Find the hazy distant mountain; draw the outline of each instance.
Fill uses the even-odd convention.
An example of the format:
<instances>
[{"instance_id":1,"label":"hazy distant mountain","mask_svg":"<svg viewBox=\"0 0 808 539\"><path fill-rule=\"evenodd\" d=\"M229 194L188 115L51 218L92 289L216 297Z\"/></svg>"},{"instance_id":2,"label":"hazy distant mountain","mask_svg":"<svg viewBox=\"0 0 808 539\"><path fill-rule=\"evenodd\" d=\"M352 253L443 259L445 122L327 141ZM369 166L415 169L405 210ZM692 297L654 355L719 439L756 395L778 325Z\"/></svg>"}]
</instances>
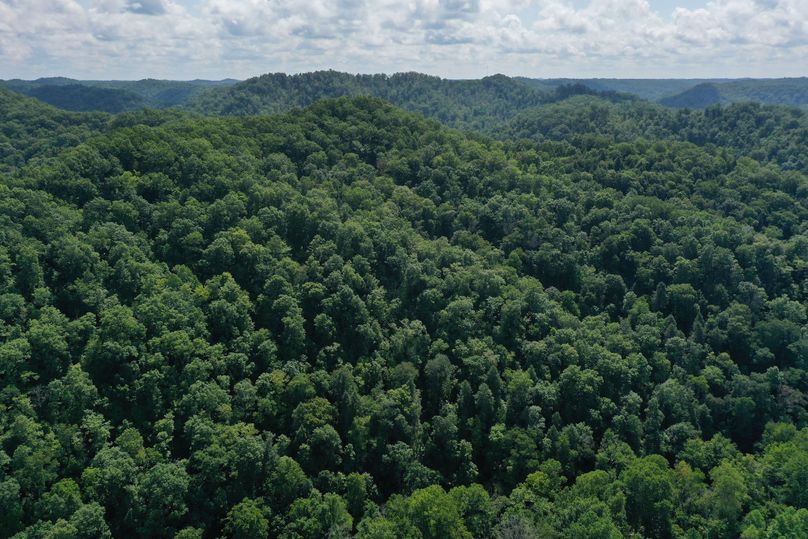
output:
<instances>
[{"instance_id":1,"label":"hazy distant mountain","mask_svg":"<svg viewBox=\"0 0 808 539\"><path fill-rule=\"evenodd\" d=\"M102 111L114 113L145 108L180 107L204 114L236 116L275 113L309 105L320 99L344 96L372 95L455 127L486 129L528 108L580 94L592 93L615 101L631 96L676 108L703 108L711 105L741 102L808 107L808 78L774 79L541 79L496 75L480 79L452 80L416 73L400 73L392 75L357 75L328 70L294 75L279 73L267 74L240 82L233 79L178 81L147 79L135 81L83 81L61 77L42 78L29 81L19 79L0 81L0 85L63 109L74 111Z\"/></svg>"},{"instance_id":2,"label":"hazy distant mountain","mask_svg":"<svg viewBox=\"0 0 808 539\"><path fill-rule=\"evenodd\" d=\"M537 88L546 89L553 89L561 85L580 84L598 91L609 91L633 94L644 99L655 101L689 89L699 84L718 81L722 79L571 79L567 78L545 79L520 78L517 78Z\"/></svg>"},{"instance_id":3,"label":"hazy distant mountain","mask_svg":"<svg viewBox=\"0 0 808 539\"><path fill-rule=\"evenodd\" d=\"M163 108L177 106L209 87L226 86L236 83L233 79L218 81L197 80L189 81L173 81L150 79L134 81L83 81L61 77L51 77L28 81L16 79L4 81L0 81L0 84L12 90L34 97L54 106L70 111L104 111L113 113L139 109L144 107Z\"/></svg>"},{"instance_id":4,"label":"hazy distant mountain","mask_svg":"<svg viewBox=\"0 0 808 539\"><path fill-rule=\"evenodd\" d=\"M718 104L722 102L722 97L717 84L710 83L703 83L688 89L678 94L658 100L663 105L676 108L703 108L712 105Z\"/></svg>"},{"instance_id":5,"label":"hazy distant mountain","mask_svg":"<svg viewBox=\"0 0 808 539\"><path fill-rule=\"evenodd\" d=\"M701 84L677 94L660 100L665 106L699 108L717 104L725 104L737 102L755 102L763 104L796 106L804 108L808 106L808 78L775 79L746 79L717 83L709 83Z\"/></svg>"},{"instance_id":6,"label":"hazy distant mountain","mask_svg":"<svg viewBox=\"0 0 808 539\"><path fill-rule=\"evenodd\" d=\"M597 91L609 91L632 94L647 100L678 108L702 108L710 105L743 102L804 107L808 106L808 78L772 79L564 79L541 79L517 78L527 84L546 91L564 85L579 84Z\"/></svg>"}]
</instances>

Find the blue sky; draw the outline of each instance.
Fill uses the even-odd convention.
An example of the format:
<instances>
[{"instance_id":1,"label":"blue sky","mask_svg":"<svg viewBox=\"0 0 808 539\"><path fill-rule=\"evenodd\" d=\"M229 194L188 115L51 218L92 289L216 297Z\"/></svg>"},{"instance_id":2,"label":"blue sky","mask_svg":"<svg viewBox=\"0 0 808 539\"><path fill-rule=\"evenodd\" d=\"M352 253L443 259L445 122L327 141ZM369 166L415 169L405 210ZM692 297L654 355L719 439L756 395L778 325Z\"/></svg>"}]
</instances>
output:
<instances>
[{"instance_id":1,"label":"blue sky","mask_svg":"<svg viewBox=\"0 0 808 539\"><path fill-rule=\"evenodd\" d=\"M771 77L808 75L808 0L0 0L0 78L30 78L60 75L78 78L243 78L274 71L297 72L324 69L363 72L419 71L452 78L478 77L494 73L540 77Z\"/></svg>"}]
</instances>

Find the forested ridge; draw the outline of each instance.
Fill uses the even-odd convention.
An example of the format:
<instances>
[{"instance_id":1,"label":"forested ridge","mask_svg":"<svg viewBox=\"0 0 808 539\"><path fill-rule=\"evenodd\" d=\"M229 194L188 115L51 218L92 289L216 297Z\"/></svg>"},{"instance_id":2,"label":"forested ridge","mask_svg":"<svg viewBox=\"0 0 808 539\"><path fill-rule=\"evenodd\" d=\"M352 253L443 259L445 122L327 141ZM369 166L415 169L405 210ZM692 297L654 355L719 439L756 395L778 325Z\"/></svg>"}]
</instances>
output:
<instances>
[{"instance_id":1,"label":"forested ridge","mask_svg":"<svg viewBox=\"0 0 808 539\"><path fill-rule=\"evenodd\" d=\"M808 77L796 78L752 80L747 79L707 82L659 100L664 105L679 107L703 107L718 104L724 104L738 102L756 102L762 104L768 104L789 105L804 108L808 107Z\"/></svg>"},{"instance_id":2,"label":"forested ridge","mask_svg":"<svg viewBox=\"0 0 808 539\"><path fill-rule=\"evenodd\" d=\"M272 73L242 81L232 79L179 81L147 79L133 81L121 80L80 80L58 77L29 80L0 80L0 85L66 110L118 112L137 110L147 107L158 108L180 107L205 113L232 115L284 112L293 107L308 106L318 99L343 96L374 95L409 110L427 115L440 114L439 121L464 128L485 129L520 110L557 97L556 92L572 87L586 93L637 98L676 108L702 108L739 103L808 107L808 78L753 79L541 79L496 75L477 80L455 80L415 73L364 75L329 70L298 74Z\"/></svg>"},{"instance_id":3,"label":"forested ridge","mask_svg":"<svg viewBox=\"0 0 808 539\"><path fill-rule=\"evenodd\" d=\"M89 112L93 111L116 113L141 109L145 107L158 108L167 108L181 105L208 88L225 87L236 82L231 79L216 81L197 80L189 81L177 81L146 79L135 81L106 81L78 80L59 77L53 77L26 81L17 79L0 81L0 86L36 98L41 101L65 110Z\"/></svg>"},{"instance_id":4,"label":"forested ridge","mask_svg":"<svg viewBox=\"0 0 808 539\"><path fill-rule=\"evenodd\" d=\"M796 108L767 106L754 103L738 103L725 106L713 106L700 110L689 109L675 110L640 101L622 102L589 95L570 95L567 99L524 110L492 130L492 135L506 139L521 139L567 141L577 145L607 142L629 142L639 139L685 141L701 146L709 145L721 148L739 157L746 156L764 163L772 162L787 170L808 171L808 114Z\"/></svg>"},{"instance_id":5,"label":"forested ridge","mask_svg":"<svg viewBox=\"0 0 808 539\"><path fill-rule=\"evenodd\" d=\"M564 89L511 117L475 124L475 110L459 108L444 122L493 134L464 133L367 95L293 103L285 114L220 117L151 110L115 115L66 113L0 89L0 537L29 538L165 537L170 538L619 538L785 538L808 536L808 345L806 301L808 186L804 112L746 104L678 112L616 96ZM491 97L493 119L509 100Z\"/></svg>"},{"instance_id":6,"label":"forested ridge","mask_svg":"<svg viewBox=\"0 0 808 539\"><path fill-rule=\"evenodd\" d=\"M293 108L308 106L320 99L344 96L375 96L413 112L420 113L452 126L481 130L489 129L524 109L546 102L552 93L537 90L522 82L502 75L496 75L477 80L449 80L417 73L399 73L392 75L354 75L333 71L318 71L294 75L275 73L253 78L227 88L210 89L191 100L185 105L187 109L204 114L238 116L285 112Z\"/></svg>"},{"instance_id":7,"label":"forested ridge","mask_svg":"<svg viewBox=\"0 0 808 539\"><path fill-rule=\"evenodd\" d=\"M719 146L740 156L748 156L765 163L773 161L783 168L808 172L808 114L796 108L767 106L752 102L710 106L700 109L678 110L638 99L627 93L620 93L608 88L631 89L631 85L649 81L613 81L585 80L581 83L562 80L555 86L537 87L532 79L516 79L499 75L476 80L448 80L415 73L404 73L393 75L352 75L331 70L295 75L269 74L223 88L211 88L190 101L184 108L205 115L245 116L283 112L310 105L320 99L347 96L369 95L379 97L407 110L421 114L449 126L507 140L522 138L565 141L601 137L617 142L627 142L642 138L650 140L667 139ZM775 86L778 81L744 81L748 87ZM804 79L794 79L792 86L800 88ZM670 84L674 81L660 81L659 84Z\"/></svg>"},{"instance_id":8,"label":"forested ridge","mask_svg":"<svg viewBox=\"0 0 808 539\"><path fill-rule=\"evenodd\" d=\"M34 157L42 155L54 155L64 148L75 145L96 134L108 119L106 115L99 113L73 114L57 110L34 99L25 97L0 87L0 113L2 113L2 129L0 129L0 172L12 172Z\"/></svg>"}]
</instances>

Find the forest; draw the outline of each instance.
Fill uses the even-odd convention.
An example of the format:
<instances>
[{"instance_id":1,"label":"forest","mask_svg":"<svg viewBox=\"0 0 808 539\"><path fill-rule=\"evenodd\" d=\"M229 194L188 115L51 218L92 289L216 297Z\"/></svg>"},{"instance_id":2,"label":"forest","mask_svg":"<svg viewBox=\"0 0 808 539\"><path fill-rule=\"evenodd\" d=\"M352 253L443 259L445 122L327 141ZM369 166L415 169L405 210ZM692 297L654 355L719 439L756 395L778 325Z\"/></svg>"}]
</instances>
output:
<instances>
[{"instance_id":1,"label":"forest","mask_svg":"<svg viewBox=\"0 0 808 539\"><path fill-rule=\"evenodd\" d=\"M167 538L396 539L763 539L808 538L808 118L801 109L746 103L677 110L610 90L563 84L545 92L506 76L446 85L423 75L345 77L321 71L299 86L292 77L273 75L195 93L190 106L122 112L68 112L0 87L0 537L19 539Z\"/></svg>"}]
</instances>

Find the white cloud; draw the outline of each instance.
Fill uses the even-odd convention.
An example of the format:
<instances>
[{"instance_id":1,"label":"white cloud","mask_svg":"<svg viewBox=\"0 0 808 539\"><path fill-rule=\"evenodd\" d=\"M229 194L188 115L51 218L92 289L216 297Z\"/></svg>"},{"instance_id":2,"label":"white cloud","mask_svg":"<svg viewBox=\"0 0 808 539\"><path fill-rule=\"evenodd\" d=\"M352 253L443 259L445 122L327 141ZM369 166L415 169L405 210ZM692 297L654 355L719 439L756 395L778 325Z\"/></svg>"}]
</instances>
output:
<instances>
[{"instance_id":1,"label":"white cloud","mask_svg":"<svg viewBox=\"0 0 808 539\"><path fill-rule=\"evenodd\" d=\"M804 75L808 36L808 0L706 0L701 8L676 8L667 13L656 12L648 0L591 0L582 8L567 0L239 0L0 0L0 78L64 74L86 78L137 78L147 76L174 78L249 76L269 71L301 71L330 68L359 72L418 70L449 76L479 76L495 72L541 76L753 76Z\"/></svg>"}]
</instances>

